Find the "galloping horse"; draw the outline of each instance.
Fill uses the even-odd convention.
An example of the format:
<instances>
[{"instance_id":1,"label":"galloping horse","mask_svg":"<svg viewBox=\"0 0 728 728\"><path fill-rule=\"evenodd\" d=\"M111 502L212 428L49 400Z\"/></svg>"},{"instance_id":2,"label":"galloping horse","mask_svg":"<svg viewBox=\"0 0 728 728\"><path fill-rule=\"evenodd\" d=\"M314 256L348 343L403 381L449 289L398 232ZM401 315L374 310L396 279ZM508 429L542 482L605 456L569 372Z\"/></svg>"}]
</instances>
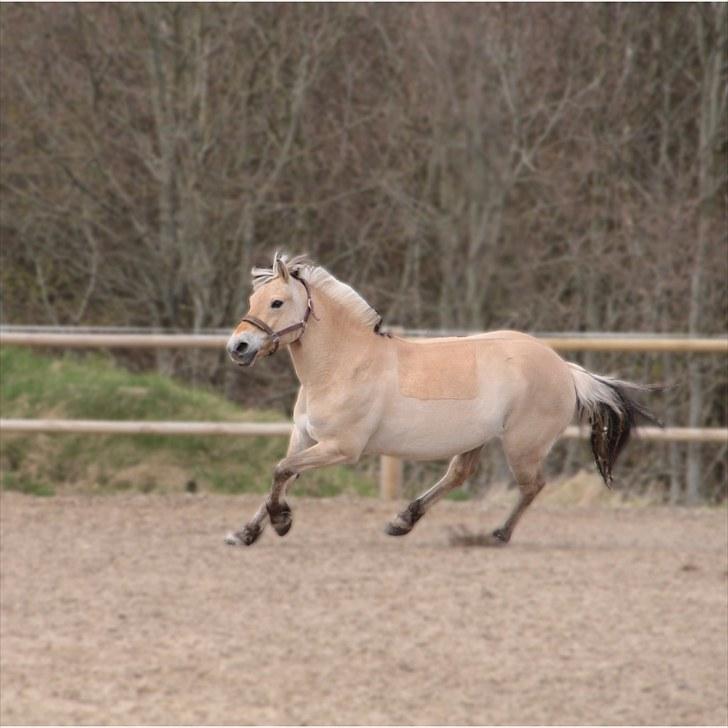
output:
<instances>
[{"instance_id":1,"label":"galloping horse","mask_svg":"<svg viewBox=\"0 0 728 728\"><path fill-rule=\"evenodd\" d=\"M552 349L532 337L516 331L498 331L466 337L408 340L380 332L381 319L359 294L326 271L300 257L291 259L276 254L271 269L254 268L250 309L227 341L227 350L234 363L246 367L286 346L301 385L293 413L294 426L286 457L275 466L271 493L244 528L225 537L229 545L253 544L269 519L277 534L284 537L292 526L292 512L284 497L289 486L302 472L330 465L355 462L364 454L383 454L416 460L451 459L444 477L413 501L386 526L386 533L397 537L408 533L433 504L464 482L475 469L484 443L500 437L511 470L521 491L519 501L504 524L485 539L496 546L509 542L517 522L545 484L542 466L550 449L576 414L588 417L592 427L591 444L598 469L607 485L611 484L613 466L639 417L655 422L654 416L635 399L634 392L648 388L592 373L559 357Z\"/></svg>"}]
</instances>

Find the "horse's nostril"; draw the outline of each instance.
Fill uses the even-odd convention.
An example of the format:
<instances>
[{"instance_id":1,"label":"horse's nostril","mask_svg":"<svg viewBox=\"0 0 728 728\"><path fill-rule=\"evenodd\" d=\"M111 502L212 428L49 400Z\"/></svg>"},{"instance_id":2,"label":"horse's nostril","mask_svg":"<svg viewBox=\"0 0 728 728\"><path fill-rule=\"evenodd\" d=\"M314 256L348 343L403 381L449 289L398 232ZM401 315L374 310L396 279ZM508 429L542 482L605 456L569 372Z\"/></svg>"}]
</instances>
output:
<instances>
[{"instance_id":1,"label":"horse's nostril","mask_svg":"<svg viewBox=\"0 0 728 728\"><path fill-rule=\"evenodd\" d=\"M235 353L239 354L243 354L246 350L248 348L248 344L246 342L240 341L235 348Z\"/></svg>"}]
</instances>

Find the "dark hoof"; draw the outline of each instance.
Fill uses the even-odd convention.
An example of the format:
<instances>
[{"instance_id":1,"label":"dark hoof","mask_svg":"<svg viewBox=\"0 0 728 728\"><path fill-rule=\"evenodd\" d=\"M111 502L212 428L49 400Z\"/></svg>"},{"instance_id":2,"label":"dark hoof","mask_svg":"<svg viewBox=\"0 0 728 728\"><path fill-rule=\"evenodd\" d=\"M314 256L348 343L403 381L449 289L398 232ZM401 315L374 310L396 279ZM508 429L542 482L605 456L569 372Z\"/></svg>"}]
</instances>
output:
<instances>
[{"instance_id":1,"label":"dark hoof","mask_svg":"<svg viewBox=\"0 0 728 728\"><path fill-rule=\"evenodd\" d=\"M290 530L292 526L292 518L289 514L288 520L284 522L272 522L273 527L277 534L281 537L285 536Z\"/></svg>"},{"instance_id":2,"label":"dark hoof","mask_svg":"<svg viewBox=\"0 0 728 728\"><path fill-rule=\"evenodd\" d=\"M285 536L291 529L293 519L291 510L287 503L283 502L274 507L267 506L268 511L272 526L278 535L281 537Z\"/></svg>"},{"instance_id":3,"label":"dark hoof","mask_svg":"<svg viewBox=\"0 0 728 728\"><path fill-rule=\"evenodd\" d=\"M391 536L402 536L408 534L412 530L412 526L406 527L402 526L395 522L389 522L385 527L385 533Z\"/></svg>"},{"instance_id":4,"label":"dark hoof","mask_svg":"<svg viewBox=\"0 0 728 728\"><path fill-rule=\"evenodd\" d=\"M510 534L503 529L497 529L491 533L491 537L492 545L505 545L509 542L510 538Z\"/></svg>"},{"instance_id":5,"label":"dark hoof","mask_svg":"<svg viewBox=\"0 0 728 728\"><path fill-rule=\"evenodd\" d=\"M262 527L258 524L254 525L247 525L240 531L234 533L230 533L226 536L225 541L228 545L236 546L243 545L248 546L253 544L258 538L262 532Z\"/></svg>"},{"instance_id":6,"label":"dark hoof","mask_svg":"<svg viewBox=\"0 0 728 728\"><path fill-rule=\"evenodd\" d=\"M415 500L402 512L392 521L387 524L385 531L388 535L395 536L403 536L410 532L419 519L424 515L424 511L419 502Z\"/></svg>"}]
</instances>

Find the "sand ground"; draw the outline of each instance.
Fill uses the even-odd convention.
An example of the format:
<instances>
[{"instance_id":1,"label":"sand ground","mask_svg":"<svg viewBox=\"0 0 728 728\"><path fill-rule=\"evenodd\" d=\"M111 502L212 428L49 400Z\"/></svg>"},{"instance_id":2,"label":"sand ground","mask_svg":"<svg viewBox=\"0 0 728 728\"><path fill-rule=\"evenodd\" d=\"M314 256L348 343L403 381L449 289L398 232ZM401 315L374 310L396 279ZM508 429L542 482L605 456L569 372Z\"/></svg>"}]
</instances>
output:
<instances>
[{"instance_id":1,"label":"sand ground","mask_svg":"<svg viewBox=\"0 0 728 728\"><path fill-rule=\"evenodd\" d=\"M0 719L2 723L343 724L647 724L724 723L728 722L727 542L725 510L533 507L508 548L498 549L454 547L448 541L448 527L493 528L506 513L481 502L441 503L404 539L384 536L383 524L402 504L360 499L291 499L297 520L285 540L268 530L252 548L228 548L221 542L225 532L254 512L258 497L164 495L62 496L45 499L4 492L1 497Z\"/></svg>"}]
</instances>

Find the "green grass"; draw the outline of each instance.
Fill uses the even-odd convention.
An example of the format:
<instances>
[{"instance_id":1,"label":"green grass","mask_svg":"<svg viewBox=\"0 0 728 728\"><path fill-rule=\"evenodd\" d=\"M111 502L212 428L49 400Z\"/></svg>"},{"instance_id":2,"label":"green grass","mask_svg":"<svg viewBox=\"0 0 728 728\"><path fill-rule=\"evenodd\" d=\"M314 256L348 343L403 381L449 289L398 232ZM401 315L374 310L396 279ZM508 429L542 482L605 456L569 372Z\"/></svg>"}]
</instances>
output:
<instances>
[{"instance_id":1,"label":"green grass","mask_svg":"<svg viewBox=\"0 0 728 728\"><path fill-rule=\"evenodd\" d=\"M198 489L231 493L267 491L274 464L285 455L286 439L279 437L202 437L196 436L39 434L35 435L3 435L0 441L0 488L47 496L64 489L87 490L97 492L174 490L184 491L192 481ZM283 417L277 412L244 410L212 391L194 388L157 374L131 374L103 356L71 354L60 357L43 356L24 348L0 348L0 412L3 417L126 420L277 421ZM334 495L344 492L368 495L375 493L374 482L362 472L345 468L332 468L301 477L295 492L311 495Z\"/></svg>"},{"instance_id":2,"label":"green grass","mask_svg":"<svg viewBox=\"0 0 728 728\"><path fill-rule=\"evenodd\" d=\"M46 497L55 495L55 490L48 485L36 482L16 473L3 474L2 483L2 488L5 490L14 491L30 495Z\"/></svg>"},{"instance_id":3,"label":"green grass","mask_svg":"<svg viewBox=\"0 0 728 728\"><path fill-rule=\"evenodd\" d=\"M470 500L472 496L468 491L464 490L453 490L445 497L449 500L460 502Z\"/></svg>"}]
</instances>

